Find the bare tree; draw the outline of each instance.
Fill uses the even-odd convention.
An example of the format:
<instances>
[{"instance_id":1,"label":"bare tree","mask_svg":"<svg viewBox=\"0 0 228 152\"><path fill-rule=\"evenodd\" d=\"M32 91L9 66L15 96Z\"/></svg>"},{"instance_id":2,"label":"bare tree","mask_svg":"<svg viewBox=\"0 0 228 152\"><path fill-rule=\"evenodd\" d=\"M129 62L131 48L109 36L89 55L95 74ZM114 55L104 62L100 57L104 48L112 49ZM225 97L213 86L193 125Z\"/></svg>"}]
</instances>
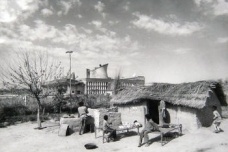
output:
<instances>
[{"instance_id":1,"label":"bare tree","mask_svg":"<svg viewBox=\"0 0 228 152\"><path fill-rule=\"evenodd\" d=\"M27 50L21 49L15 58L11 60L12 62L5 67L3 67L4 69L3 76L1 77L3 80L3 85L8 88L12 88L16 89L25 88L29 90L31 96L35 98L37 102L37 118L38 128L42 128L40 116L41 106L42 106L41 101L43 98L47 97L48 93L49 92L44 92L43 87L43 86L46 82L51 80L55 77L60 75L59 70L60 72L60 67L61 63L57 63L52 60L52 62L50 59L47 52L43 52L39 51L37 54L37 50Z\"/></svg>"}]
</instances>

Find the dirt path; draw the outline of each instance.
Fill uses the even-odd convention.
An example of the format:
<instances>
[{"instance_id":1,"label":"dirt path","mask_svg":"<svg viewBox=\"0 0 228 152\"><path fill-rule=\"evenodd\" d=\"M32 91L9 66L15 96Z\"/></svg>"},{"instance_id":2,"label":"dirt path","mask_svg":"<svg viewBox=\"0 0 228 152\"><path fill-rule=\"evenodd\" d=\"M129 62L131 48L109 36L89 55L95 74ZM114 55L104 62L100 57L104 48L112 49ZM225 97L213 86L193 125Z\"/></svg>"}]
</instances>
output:
<instances>
[{"instance_id":1,"label":"dirt path","mask_svg":"<svg viewBox=\"0 0 228 152\"><path fill-rule=\"evenodd\" d=\"M119 152L146 152L150 151L159 152L217 152L223 152L227 151L228 147L228 119L223 121L221 127L223 128L224 132L216 134L212 132L213 128L202 128L198 130L193 133L188 133L180 137L174 139L162 147L158 141L154 142L148 147L143 146L140 148L137 147L138 141L138 136L134 135L122 138L118 141L104 144L102 142L102 138L95 139L94 133L87 133L81 136L76 133L66 137L58 137L58 126L55 126L56 124L48 122L44 123L43 126L50 126L42 130L35 130L36 124L31 122L14 125L6 128L0 128L0 152L66 152L64 151L70 152L81 151L79 152L88 151L84 148L84 144L89 143L95 143L99 148L89 151L100 152L114 151Z\"/></svg>"}]
</instances>

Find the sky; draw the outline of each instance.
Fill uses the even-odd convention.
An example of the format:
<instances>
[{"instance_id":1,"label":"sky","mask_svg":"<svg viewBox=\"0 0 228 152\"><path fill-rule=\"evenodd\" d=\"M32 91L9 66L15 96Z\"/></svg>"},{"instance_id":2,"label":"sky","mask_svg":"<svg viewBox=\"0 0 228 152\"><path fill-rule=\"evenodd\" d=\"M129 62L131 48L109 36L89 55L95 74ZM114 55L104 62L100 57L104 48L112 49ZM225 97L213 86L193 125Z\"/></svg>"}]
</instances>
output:
<instances>
[{"instance_id":1,"label":"sky","mask_svg":"<svg viewBox=\"0 0 228 152\"><path fill-rule=\"evenodd\" d=\"M15 51L20 53L22 47L26 50L39 51L39 50L46 51L57 60L61 61L65 74L69 69L69 56L66 51L73 51L71 56L72 60L72 71L80 78L85 78L86 74L86 69L92 69L100 64L109 64L108 71L108 76L113 77L121 70L121 77L145 76L146 83L157 82L177 83L216 79L228 79L228 0L0 0L0 63L2 64L7 60L13 63Z\"/></svg>"}]
</instances>

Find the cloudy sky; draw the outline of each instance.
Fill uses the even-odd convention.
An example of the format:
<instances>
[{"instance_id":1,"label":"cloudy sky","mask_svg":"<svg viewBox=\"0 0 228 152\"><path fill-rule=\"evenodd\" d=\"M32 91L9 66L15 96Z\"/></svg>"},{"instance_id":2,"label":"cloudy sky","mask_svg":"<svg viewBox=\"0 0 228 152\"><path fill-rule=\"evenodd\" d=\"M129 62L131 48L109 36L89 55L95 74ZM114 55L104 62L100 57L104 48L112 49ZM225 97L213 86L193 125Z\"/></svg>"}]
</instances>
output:
<instances>
[{"instance_id":1,"label":"cloudy sky","mask_svg":"<svg viewBox=\"0 0 228 152\"><path fill-rule=\"evenodd\" d=\"M0 0L0 61L11 60L14 53L20 48L24 48L34 50L46 50L63 64L65 73L69 70L69 57L65 52L69 50L73 50L72 59L72 70L81 78L85 77L86 68L92 69L100 64L109 63L108 73L111 78L121 69L123 77L131 77L134 75L144 75L147 83L152 82L165 82L176 83L212 79L228 78L228 0Z\"/></svg>"}]
</instances>

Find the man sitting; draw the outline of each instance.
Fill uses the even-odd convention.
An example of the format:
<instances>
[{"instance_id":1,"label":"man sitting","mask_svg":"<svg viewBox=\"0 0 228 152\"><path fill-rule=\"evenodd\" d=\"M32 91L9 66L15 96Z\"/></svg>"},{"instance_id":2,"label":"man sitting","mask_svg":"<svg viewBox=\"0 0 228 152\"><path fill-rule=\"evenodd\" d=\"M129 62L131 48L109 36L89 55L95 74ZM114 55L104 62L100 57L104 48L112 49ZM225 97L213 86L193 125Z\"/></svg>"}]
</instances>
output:
<instances>
[{"instance_id":1,"label":"man sitting","mask_svg":"<svg viewBox=\"0 0 228 152\"><path fill-rule=\"evenodd\" d=\"M145 145L146 147L149 146L148 139L149 141L148 133L155 131L159 131L159 127L158 126L152 119L149 114L146 114L145 117L147 121L147 122L144 128L141 132L140 134L139 143L138 147L141 147L142 143L143 136L144 138L144 142L147 144Z\"/></svg>"}]
</instances>

